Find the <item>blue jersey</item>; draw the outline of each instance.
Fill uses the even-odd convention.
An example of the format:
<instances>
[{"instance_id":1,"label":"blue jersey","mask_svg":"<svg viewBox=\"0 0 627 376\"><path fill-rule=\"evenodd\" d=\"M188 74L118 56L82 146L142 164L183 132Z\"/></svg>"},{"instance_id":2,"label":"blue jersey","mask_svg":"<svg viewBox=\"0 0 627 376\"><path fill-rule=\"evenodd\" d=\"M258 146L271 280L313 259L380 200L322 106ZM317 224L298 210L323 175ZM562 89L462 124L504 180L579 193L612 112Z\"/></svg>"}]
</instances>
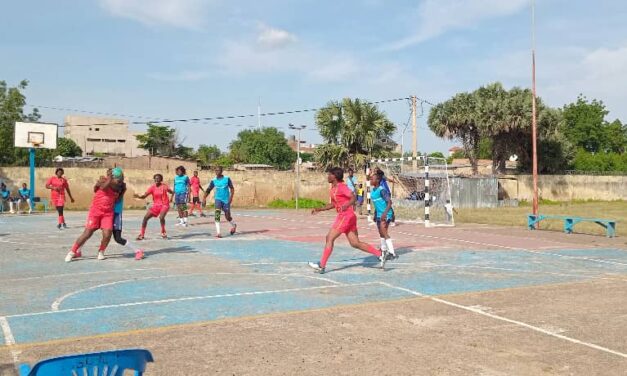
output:
<instances>
[{"instance_id":1,"label":"blue jersey","mask_svg":"<svg viewBox=\"0 0 627 376\"><path fill-rule=\"evenodd\" d=\"M30 190L28 189L24 189L20 188L18 191L19 194L21 198L26 199L30 198Z\"/></svg>"},{"instance_id":2,"label":"blue jersey","mask_svg":"<svg viewBox=\"0 0 627 376\"><path fill-rule=\"evenodd\" d=\"M187 193L188 189L190 185L190 180L188 176L186 175L176 175L174 179L174 190L175 194Z\"/></svg>"},{"instance_id":3,"label":"blue jersey","mask_svg":"<svg viewBox=\"0 0 627 376\"><path fill-rule=\"evenodd\" d=\"M375 208L376 214L376 218L380 219L383 213L386 209L388 204L391 200L390 194L380 185L372 190L371 195L371 199ZM387 220L391 220L393 216L393 211L391 207L387 214Z\"/></svg>"},{"instance_id":4,"label":"blue jersey","mask_svg":"<svg viewBox=\"0 0 627 376\"><path fill-rule=\"evenodd\" d=\"M216 189L214 196L215 200L219 200L227 204L230 200L230 188L234 188L230 178L228 176L224 176L221 178L215 178L211 181L209 186L209 190Z\"/></svg>"},{"instance_id":5,"label":"blue jersey","mask_svg":"<svg viewBox=\"0 0 627 376\"><path fill-rule=\"evenodd\" d=\"M350 190L354 193L356 192L356 177L354 176L352 177L348 177L346 180L346 184Z\"/></svg>"},{"instance_id":6,"label":"blue jersey","mask_svg":"<svg viewBox=\"0 0 627 376\"><path fill-rule=\"evenodd\" d=\"M114 213L117 214L121 214L123 210L124 204L123 196L120 196L116 201L114 205ZM120 186L120 192L118 193L122 194L125 190L126 192L126 183L122 182Z\"/></svg>"},{"instance_id":7,"label":"blue jersey","mask_svg":"<svg viewBox=\"0 0 627 376\"><path fill-rule=\"evenodd\" d=\"M6 190L2 190L1 193L2 199L8 199L10 195L10 191Z\"/></svg>"}]
</instances>

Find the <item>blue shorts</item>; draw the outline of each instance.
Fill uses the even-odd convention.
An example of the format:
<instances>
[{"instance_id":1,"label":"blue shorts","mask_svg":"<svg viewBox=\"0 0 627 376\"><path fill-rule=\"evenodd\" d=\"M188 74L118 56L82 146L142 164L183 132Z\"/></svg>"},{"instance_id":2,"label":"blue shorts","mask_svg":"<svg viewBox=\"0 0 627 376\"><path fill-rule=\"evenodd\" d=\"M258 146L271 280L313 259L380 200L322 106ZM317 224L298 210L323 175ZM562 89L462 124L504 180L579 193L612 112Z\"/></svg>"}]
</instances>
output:
<instances>
[{"instance_id":1,"label":"blue shorts","mask_svg":"<svg viewBox=\"0 0 627 376\"><path fill-rule=\"evenodd\" d=\"M187 192L182 192L184 193L175 193L175 203L176 205L180 205L187 204L188 200L188 197Z\"/></svg>"},{"instance_id":2,"label":"blue shorts","mask_svg":"<svg viewBox=\"0 0 627 376\"><path fill-rule=\"evenodd\" d=\"M123 225L122 217L122 213L115 213L114 215L113 226L113 230L122 230L122 223Z\"/></svg>"},{"instance_id":3,"label":"blue shorts","mask_svg":"<svg viewBox=\"0 0 627 376\"><path fill-rule=\"evenodd\" d=\"M357 196L357 203L358 205L362 205L364 200L363 196Z\"/></svg>"},{"instance_id":4,"label":"blue shorts","mask_svg":"<svg viewBox=\"0 0 627 376\"><path fill-rule=\"evenodd\" d=\"M230 212L230 204L221 200L215 200L215 209L217 210L221 210L225 212Z\"/></svg>"}]
</instances>

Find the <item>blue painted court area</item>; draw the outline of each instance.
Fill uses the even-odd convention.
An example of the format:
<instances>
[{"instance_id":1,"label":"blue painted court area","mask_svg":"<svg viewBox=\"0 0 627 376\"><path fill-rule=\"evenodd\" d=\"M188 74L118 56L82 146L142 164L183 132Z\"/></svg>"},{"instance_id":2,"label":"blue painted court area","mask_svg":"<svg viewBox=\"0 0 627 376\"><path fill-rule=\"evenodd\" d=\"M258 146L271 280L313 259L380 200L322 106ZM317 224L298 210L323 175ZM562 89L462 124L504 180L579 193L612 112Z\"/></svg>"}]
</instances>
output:
<instances>
[{"instance_id":1,"label":"blue painted court area","mask_svg":"<svg viewBox=\"0 0 627 376\"><path fill-rule=\"evenodd\" d=\"M84 259L67 264L63 262L65 254L82 229L85 213L71 213L67 216L72 228L62 231L55 230L53 215L0 217L0 270L0 306L1 342L7 344L20 344L204 321L406 298L420 294L439 295L600 279L624 278L627 273L627 254L625 250L601 248L573 249L565 246L539 251L531 245L525 249L503 249L468 245L443 238L438 246L417 249L418 238L398 237L400 259L389 262L385 270L378 269L378 259L351 249L343 241L338 245L324 275L312 274L305 262L318 260L330 218L293 218L278 211L248 211L240 221L241 234L223 239L213 239L213 224L205 219L193 219L189 228L170 227L170 240L158 239L157 223L153 221L142 244L148 258L135 262L132 254L116 244L109 245L108 260L98 261L94 258L99 240L97 234L83 250ZM137 234L141 212L127 214L125 221L126 236L131 239ZM284 235L301 234L304 239L320 239L316 242L285 240ZM375 239L371 229L364 228L363 237Z\"/></svg>"}]
</instances>

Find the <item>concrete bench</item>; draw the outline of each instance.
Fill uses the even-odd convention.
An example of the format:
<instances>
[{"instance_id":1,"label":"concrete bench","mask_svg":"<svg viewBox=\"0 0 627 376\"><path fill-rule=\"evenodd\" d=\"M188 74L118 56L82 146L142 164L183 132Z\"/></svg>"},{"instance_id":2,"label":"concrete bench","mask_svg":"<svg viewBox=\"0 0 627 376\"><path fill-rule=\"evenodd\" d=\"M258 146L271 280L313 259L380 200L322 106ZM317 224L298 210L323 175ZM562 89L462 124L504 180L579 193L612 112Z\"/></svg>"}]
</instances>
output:
<instances>
[{"instance_id":1,"label":"concrete bench","mask_svg":"<svg viewBox=\"0 0 627 376\"><path fill-rule=\"evenodd\" d=\"M547 215L537 214L539 215L528 214L528 226L529 230L536 230L536 224L545 219L558 219L564 221L564 232L568 234L573 233L573 229L576 224L582 222L593 222L605 228L607 237L611 238L615 236L616 220L593 218L584 218L575 216L555 215Z\"/></svg>"}]
</instances>

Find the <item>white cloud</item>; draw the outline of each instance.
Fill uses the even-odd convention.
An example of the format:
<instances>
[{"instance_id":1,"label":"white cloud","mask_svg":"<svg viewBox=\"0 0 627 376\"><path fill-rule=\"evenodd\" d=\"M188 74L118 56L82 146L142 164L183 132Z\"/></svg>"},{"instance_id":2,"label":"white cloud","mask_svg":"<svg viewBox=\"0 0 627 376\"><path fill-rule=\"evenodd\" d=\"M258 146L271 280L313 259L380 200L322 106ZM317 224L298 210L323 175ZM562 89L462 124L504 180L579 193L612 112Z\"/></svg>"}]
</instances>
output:
<instances>
[{"instance_id":1,"label":"white cloud","mask_svg":"<svg viewBox=\"0 0 627 376\"><path fill-rule=\"evenodd\" d=\"M420 43L438 36L451 30L471 27L485 20L509 15L518 12L529 4L529 0L425 0L418 6L416 17L412 17L411 23L419 26L411 36L402 39L385 46L384 49L393 50L399 50Z\"/></svg>"},{"instance_id":2,"label":"white cloud","mask_svg":"<svg viewBox=\"0 0 627 376\"><path fill-rule=\"evenodd\" d=\"M261 24L259 28L260 30L257 40L258 44L265 47L272 48L280 48L295 42L298 40L295 35L285 30L274 28L264 24Z\"/></svg>"},{"instance_id":3,"label":"white cloud","mask_svg":"<svg viewBox=\"0 0 627 376\"><path fill-rule=\"evenodd\" d=\"M205 18L208 12L208 8L215 1L209 0L100 0L100 6L113 15L130 19L135 20L147 25L166 25L188 29L201 29L205 24Z\"/></svg>"}]
</instances>

